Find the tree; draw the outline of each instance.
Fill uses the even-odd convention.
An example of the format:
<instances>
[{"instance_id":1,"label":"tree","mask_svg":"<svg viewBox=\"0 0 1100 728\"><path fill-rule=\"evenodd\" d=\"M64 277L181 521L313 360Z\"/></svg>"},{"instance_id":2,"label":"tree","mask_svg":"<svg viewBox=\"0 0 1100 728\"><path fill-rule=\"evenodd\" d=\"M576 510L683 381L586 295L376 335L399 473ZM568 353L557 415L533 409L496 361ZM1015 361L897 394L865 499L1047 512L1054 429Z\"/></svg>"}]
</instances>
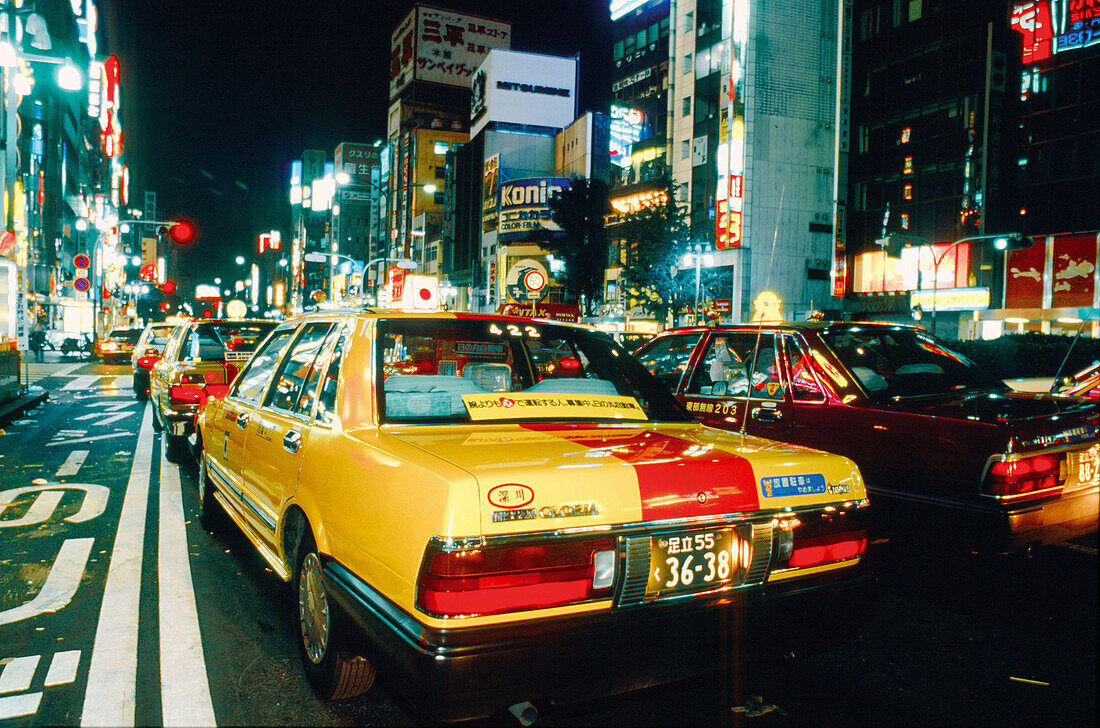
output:
<instances>
[{"instance_id":1,"label":"tree","mask_svg":"<svg viewBox=\"0 0 1100 728\"><path fill-rule=\"evenodd\" d=\"M694 302L694 277L690 286L686 286L684 273L679 271L680 259L689 236L684 209L677 205L671 183L665 189L665 201L659 205L647 207L626 216L620 228L626 260L619 277L625 299L629 307L638 306L658 320L667 320L669 315Z\"/></svg>"},{"instance_id":2,"label":"tree","mask_svg":"<svg viewBox=\"0 0 1100 728\"><path fill-rule=\"evenodd\" d=\"M561 231L545 231L533 238L542 249L552 252L564 261L564 270L555 274L555 279L562 285L566 297L580 301L583 315L593 315L602 297L605 270L607 266L609 245L604 217L609 213L608 186L601 180L574 179L569 188L556 194L549 202L553 222L560 227Z\"/></svg>"}]
</instances>

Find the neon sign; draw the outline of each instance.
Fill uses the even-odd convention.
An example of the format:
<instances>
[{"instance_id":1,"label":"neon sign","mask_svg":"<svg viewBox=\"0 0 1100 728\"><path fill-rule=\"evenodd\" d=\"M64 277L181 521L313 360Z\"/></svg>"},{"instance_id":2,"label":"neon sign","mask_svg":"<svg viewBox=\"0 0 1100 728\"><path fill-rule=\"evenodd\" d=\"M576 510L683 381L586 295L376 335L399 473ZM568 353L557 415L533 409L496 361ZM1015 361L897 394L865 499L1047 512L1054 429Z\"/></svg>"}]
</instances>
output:
<instances>
[{"instance_id":1,"label":"neon sign","mask_svg":"<svg viewBox=\"0 0 1100 728\"><path fill-rule=\"evenodd\" d=\"M1038 0L1033 2L1019 3L1013 6L1011 21L1012 27L1023 36L1022 63L1027 64L1047 59L1054 54L1087 47L1100 42L1100 4L1089 0Z\"/></svg>"}]
</instances>

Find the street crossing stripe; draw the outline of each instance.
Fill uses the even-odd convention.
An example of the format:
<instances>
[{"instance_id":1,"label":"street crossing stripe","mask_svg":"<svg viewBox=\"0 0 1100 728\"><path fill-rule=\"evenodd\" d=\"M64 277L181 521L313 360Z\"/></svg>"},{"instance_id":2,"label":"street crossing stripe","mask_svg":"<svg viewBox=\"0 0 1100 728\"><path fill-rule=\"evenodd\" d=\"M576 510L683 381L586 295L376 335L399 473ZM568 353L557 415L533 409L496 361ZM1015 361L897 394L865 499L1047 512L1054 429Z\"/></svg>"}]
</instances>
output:
<instances>
[{"instance_id":1,"label":"street crossing stripe","mask_svg":"<svg viewBox=\"0 0 1100 728\"><path fill-rule=\"evenodd\" d=\"M127 486L107 576L101 608L87 679L87 688L81 719L81 726L133 726L135 721L138 633L142 559L144 547L146 514L150 481L153 435L150 409L146 407L142 421L130 476Z\"/></svg>"},{"instance_id":2,"label":"street crossing stripe","mask_svg":"<svg viewBox=\"0 0 1100 728\"><path fill-rule=\"evenodd\" d=\"M70 382L60 388L64 391L73 390L86 390L91 389L93 385L97 383L101 375L83 375L76 377Z\"/></svg>"},{"instance_id":3,"label":"street crossing stripe","mask_svg":"<svg viewBox=\"0 0 1100 728\"><path fill-rule=\"evenodd\" d=\"M42 692L31 693L4 697L0 697L0 720L11 718L27 716L36 714L42 697Z\"/></svg>"},{"instance_id":4,"label":"street crossing stripe","mask_svg":"<svg viewBox=\"0 0 1100 728\"><path fill-rule=\"evenodd\" d=\"M216 726L206 669L189 560L179 473L161 454L160 464L158 575L162 722L164 726Z\"/></svg>"},{"instance_id":5,"label":"street crossing stripe","mask_svg":"<svg viewBox=\"0 0 1100 728\"><path fill-rule=\"evenodd\" d=\"M40 660L40 655L31 655L12 659L0 672L0 693L21 692L29 690L35 671Z\"/></svg>"},{"instance_id":6,"label":"street crossing stripe","mask_svg":"<svg viewBox=\"0 0 1100 728\"><path fill-rule=\"evenodd\" d=\"M65 461L55 474L55 477L62 477L75 475L83 464L89 453L87 450L74 450L69 455Z\"/></svg>"},{"instance_id":7,"label":"street crossing stripe","mask_svg":"<svg viewBox=\"0 0 1100 728\"><path fill-rule=\"evenodd\" d=\"M81 654L81 650L71 650L55 653L53 657L43 685L49 687L73 682L76 676Z\"/></svg>"}]
</instances>

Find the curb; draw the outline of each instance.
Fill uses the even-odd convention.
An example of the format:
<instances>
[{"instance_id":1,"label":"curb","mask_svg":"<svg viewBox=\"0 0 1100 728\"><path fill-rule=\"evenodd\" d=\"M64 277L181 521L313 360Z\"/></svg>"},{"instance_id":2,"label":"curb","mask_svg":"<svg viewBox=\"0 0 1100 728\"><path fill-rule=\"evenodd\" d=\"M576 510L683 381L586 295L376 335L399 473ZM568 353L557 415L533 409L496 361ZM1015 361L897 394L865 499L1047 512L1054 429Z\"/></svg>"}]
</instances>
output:
<instances>
[{"instance_id":1,"label":"curb","mask_svg":"<svg viewBox=\"0 0 1100 728\"><path fill-rule=\"evenodd\" d=\"M25 395L19 398L0 403L0 426L5 426L12 420L23 414L27 411L36 407L49 399L49 391L42 390L33 394Z\"/></svg>"}]
</instances>

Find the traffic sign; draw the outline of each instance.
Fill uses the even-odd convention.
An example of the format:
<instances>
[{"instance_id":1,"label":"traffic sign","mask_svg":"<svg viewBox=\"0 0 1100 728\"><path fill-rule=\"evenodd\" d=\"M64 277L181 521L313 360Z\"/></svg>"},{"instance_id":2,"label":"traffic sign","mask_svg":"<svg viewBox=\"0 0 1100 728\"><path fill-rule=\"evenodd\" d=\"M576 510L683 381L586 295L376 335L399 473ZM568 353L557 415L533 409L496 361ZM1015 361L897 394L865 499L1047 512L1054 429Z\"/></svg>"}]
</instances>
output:
<instances>
[{"instance_id":1,"label":"traffic sign","mask_svg":"<svg viewBox=\"0 0 1100 728\"><path fill-rule=\"evenodd\" d=\"M73 264L76 269L86 269L90 267L90 259L88 255L84 254L79 254L73 257Z\"/></svg>"},{"instance_id":2,"label":"traffic sign","mask_svg":"<svg viewBox=\"0 0 1100 728\"><path fill-rule=\"evenodd\" d=\"M79 277L74 279L73 284L75 290L82 292L87 292L90 287L90 283L87 277Z\"/></svg>"}]
</instances>

